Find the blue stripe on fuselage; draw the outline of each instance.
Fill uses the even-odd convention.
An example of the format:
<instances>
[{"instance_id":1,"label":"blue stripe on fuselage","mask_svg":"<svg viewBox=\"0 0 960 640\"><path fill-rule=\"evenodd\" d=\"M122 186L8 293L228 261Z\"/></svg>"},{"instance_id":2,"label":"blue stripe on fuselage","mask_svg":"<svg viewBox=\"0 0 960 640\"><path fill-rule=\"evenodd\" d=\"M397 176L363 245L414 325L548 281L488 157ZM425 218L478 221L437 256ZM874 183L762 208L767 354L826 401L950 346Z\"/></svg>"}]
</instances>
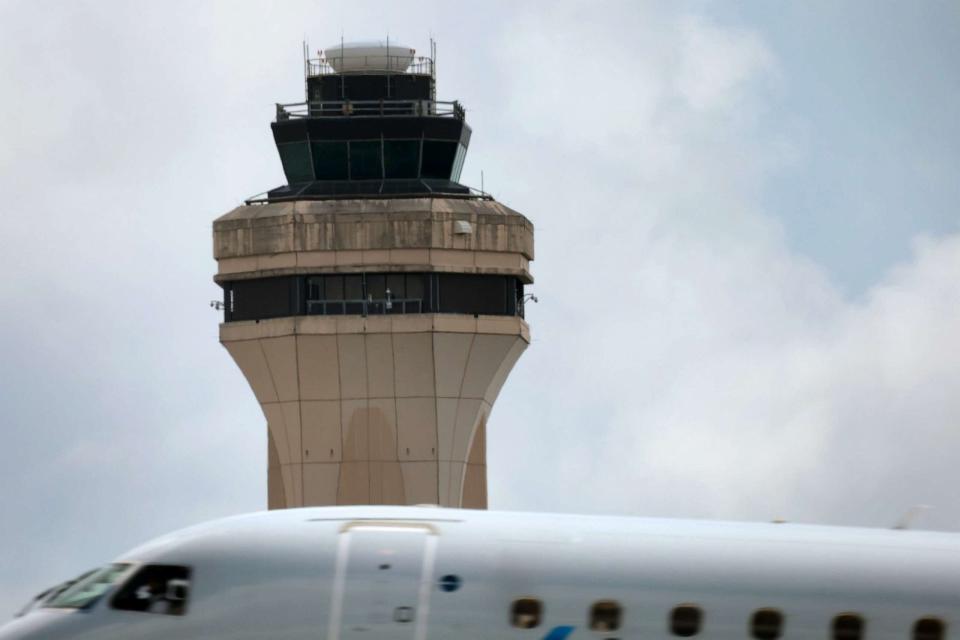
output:
<instances>
[{"instance_id":1,"label":"blue stripe on fuselage","mask_svg":"<svg viewBox=\"0 0 960 640\"><path fill-rule=\"evenodd\" d=\"M574 631L575 627L571 626L557 626L551 630L544 636L543 640L566 640L570 634Z\"/></svg>"}]
</instances>

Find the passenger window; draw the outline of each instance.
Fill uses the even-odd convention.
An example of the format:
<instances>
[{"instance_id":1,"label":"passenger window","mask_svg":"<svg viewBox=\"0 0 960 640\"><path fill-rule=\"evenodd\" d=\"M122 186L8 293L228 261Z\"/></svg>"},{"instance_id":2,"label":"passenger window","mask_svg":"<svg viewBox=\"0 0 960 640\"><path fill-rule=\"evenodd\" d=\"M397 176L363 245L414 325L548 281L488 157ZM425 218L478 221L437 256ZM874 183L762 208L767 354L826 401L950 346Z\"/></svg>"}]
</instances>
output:
<instances>
[{"instance_id":1,"label":"passenger window","mask_svg":"<svg viewBox=\"0 0 960 640\"><path fill-rule=\"evenodd\" d=\"M590 629L596 631L613 631L619 629L621 624L621 607L617 602L609 600L602 600L593 604L590 613Z\"/></svg>"},{"instance_id":2,"label":"passenger window","mask_svg":"<svg viewBox=\"0 0 960 640\"><path fill-rule=\"evenodd\" d=\"M542 615L542 605L540 601L534 598L521 598L514 601L511 611L511 622L512 626L524 629L531 629L539 626Z\"/></svg>"},{"instance_id":3,"label":"passenger window","mask_svg":"<svg viewBox=\"0 0 960 640\"><path fill-rule=\"evenodd\" d=\"M782 634L783 620L783 616L777 609L760 609L753 614L751 622L751 635L758 640L776 640Z\"/></svg>"},{"instance_id":4,"label":"passenger window","mask_svg":"<svg viewBox=\"0 0 960 640\"><path fill-rule=\"evenodd\" d=\"M680 605L674 608L671 614L670 625L671 631L674 635L682 637L691 637L699 633L702 622L702 613L700 608L694 605Z\"/></svg>"},{"instance_id":5,"label":"passenger window","mask_svg":"<svg viewBox=\"0 0 960 640\"><path fill-rule=\"evenodd\" d=\"M139 569L128 582L124 584L110 604L114 609L171 615L185 615L190 583L190 568L172 565L146 565Z\"/></svg>"},{"instance_id":6,"label":"passenger window","mask_svg":"<svg viewBox=\"0 0 960 640\"><path fill-rule=\"evenodd\" d=\"M916 621L913 628L913 640L942 640L945 635L945 624L939 619L931 617L926 617Z\"/></svg>"},{"instance_id":7,"label":"passenger window","mask_svg":"<svg viewBox=\"0 0 960 640\"><path fill-rule=\"evenodd\" d=\"M856 614L848 613L838 615L833 619L832 628L832 634L833 640L861 640L863 636L864 623L862 617Z\"/></svg>"}]
</instances>

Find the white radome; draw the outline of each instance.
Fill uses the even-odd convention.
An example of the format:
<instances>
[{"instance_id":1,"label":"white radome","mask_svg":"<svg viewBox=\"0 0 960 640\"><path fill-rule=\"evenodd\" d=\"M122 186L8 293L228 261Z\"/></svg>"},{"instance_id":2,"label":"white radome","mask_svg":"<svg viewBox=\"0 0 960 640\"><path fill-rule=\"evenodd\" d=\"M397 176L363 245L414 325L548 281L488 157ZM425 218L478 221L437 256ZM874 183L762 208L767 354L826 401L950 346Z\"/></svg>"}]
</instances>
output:
<instances>
[{"instance_id":1,"label":"white radome","mask_svg":"<svg viewBox=\"0 0 960 640\"><path fill-rule=\"evenodd\" d=\"M403 44L384 41L368 41L337 44L324 49L324 58L337 73L348 72L375 71L405 71L412 63L416 50Z\"/></svg>"}]
</instances>

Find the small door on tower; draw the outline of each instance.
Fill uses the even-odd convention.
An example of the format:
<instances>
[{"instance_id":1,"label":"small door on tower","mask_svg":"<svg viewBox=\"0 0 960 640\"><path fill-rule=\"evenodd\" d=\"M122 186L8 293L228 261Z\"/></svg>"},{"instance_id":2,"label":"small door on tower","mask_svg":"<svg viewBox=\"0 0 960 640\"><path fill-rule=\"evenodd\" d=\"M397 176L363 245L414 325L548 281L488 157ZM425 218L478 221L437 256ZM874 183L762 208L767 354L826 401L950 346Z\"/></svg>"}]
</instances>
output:
<instances>
[{"instance_id":1,"label":"small door on tower","mask_svg":"<svg viewBox=\"0 0 960 640\"><path fill-rule=\"evenodd\" d=\"M340 534L338 562L329 640L418 640L425 637L435 536L428 527L385 524L352 526Z\"/></svg>"}]
</instances>

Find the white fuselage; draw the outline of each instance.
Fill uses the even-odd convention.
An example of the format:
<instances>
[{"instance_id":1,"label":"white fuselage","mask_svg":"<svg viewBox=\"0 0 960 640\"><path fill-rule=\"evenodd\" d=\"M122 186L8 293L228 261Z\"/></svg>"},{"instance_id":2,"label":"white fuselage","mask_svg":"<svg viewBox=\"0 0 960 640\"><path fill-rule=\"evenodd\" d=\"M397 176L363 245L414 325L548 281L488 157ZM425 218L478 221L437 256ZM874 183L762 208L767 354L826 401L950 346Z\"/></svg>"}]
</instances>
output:
<instances>
[{"instance_id":1,"label":"white fuselage","mask_svg":"<svg viewBox=\"0 0 960 640\"><path fill-rule=\"evenodd\" d=\"M676 606L687 605L703 613L696 638L740 640L753 637L752 617L758 609L776 610L781 617L779 638L832 638L832 623L838 614L853 614L863 621L864 640L912 640L917 620L933 620L943 625L947 638L960 622L960 535L925 532L831 528L783 524L742 524L494 512L405 507L338 507L265 512L218 521L168 535L125 554L117 562L130 564L123 577L86 609L38 608L0 628L0 640L158 638L351 640L622 639L656 640L674 638L669 619ZM144 565L189 567L189 589L181 616L116 609L116 592ZM616 624L599 629L594 616L604 607L617 609ZM536 603L536 612L518 614L517 602Z\"/></svg>"}]
</instances>

